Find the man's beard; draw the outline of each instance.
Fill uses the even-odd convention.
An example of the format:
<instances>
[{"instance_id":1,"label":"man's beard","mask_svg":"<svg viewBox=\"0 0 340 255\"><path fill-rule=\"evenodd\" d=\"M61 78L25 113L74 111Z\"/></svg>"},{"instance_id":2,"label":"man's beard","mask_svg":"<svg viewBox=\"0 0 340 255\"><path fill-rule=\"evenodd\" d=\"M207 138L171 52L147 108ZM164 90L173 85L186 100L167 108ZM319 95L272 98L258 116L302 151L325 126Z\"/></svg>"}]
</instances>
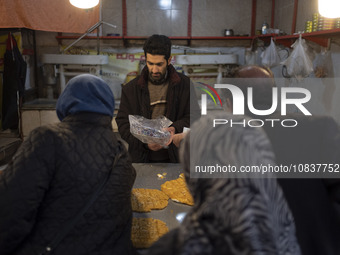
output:
<instances>
[{"instance_id":1,"label":"man's beard","mask_svg":"<svg viewBox=\"0 0 340 255\"><path fill-rule=\"evenodd\" d=\"M152 84L157 85L159 85L164 84L167 78L167 69L166 72L164 74L160 74L160 77L156 79L153 78L151 72L149 72L149 80Z\"/></svg>"}]
</instances>

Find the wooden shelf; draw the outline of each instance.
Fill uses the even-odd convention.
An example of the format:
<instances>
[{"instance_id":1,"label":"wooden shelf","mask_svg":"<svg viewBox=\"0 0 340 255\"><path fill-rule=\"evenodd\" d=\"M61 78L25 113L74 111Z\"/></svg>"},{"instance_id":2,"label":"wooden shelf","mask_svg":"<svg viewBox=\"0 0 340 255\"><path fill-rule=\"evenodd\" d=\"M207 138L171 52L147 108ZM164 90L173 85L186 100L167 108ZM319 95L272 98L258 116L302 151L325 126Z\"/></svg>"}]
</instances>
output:
<instances>
[{"instance_id":1,"label":"wooden shelf","mask_svg":"<svg viewBox=\"0 0 340 255\"><path fill-rule=\"evenodd\" d=\"M187 37L189 36L168 37L172 40L177 41L183 41L182 45L184 44L188 46L223 46L241 46L248 47L252 44L255 39L259 39L269 43L271 38L274 38L275 42L283 45L287 47L291 47L291 46L299 36L299 34L280 36L276 34L268 34L266 35L244 36L223 36L219 37L211 36L195 36ZM302 38L316 43L324 47L330 47L330 40L333 38L340 38L340 29L333 29L331 30L326 30L307 33L302 33ZM143 36L100 36L99 39L102 40L122 40L124 45L125 46L132 45L136 44L134 42L147 39L149 37ZM66 39L75 40L79 38L79 36L72 36L58 35L55 39L60 40ZM94 40L98 39L97 36L87 36L82 39L87 39Z\"/></svg>"}]
</instances>

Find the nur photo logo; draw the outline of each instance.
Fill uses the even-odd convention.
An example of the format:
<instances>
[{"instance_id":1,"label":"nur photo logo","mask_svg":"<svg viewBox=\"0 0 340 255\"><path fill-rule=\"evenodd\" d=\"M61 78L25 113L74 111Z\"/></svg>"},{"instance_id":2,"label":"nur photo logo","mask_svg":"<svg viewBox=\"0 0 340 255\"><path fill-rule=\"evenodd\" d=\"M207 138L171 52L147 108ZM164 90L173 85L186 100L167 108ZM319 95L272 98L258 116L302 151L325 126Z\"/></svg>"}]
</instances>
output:
<instances>
[{"instance_id":1,"label":"nur photo logo","mask_svg":"<svg viewBox=\"0 0 340 255\"><path fill-rule=\"evenodd\" d=\"M232 115L246 115L245 108L246 106L248 110L253 116L259 116L259 119L251 119L247 120L245 119L241 122L233 122L233 120L215 119L212 126L221 125L225 125L227 124L231 126L236 125L240 125L252 127L262 127L265 123L269 123L273 128L278 121L282 127L294 127L298 125L297 121L294 119L274 119L269 117L279 109L282 117L287 115L287 105L293 105L305 115L312 115L304 105L310 101L311 97L310 91L304 88L298 87L284 87L280 88L274 87L272 89L272 104L266 109L257 109L254 105L253 88L248 86L246 96L241 89L234 85L230 84L215 84L214 88L206 84L200 83L210 89L220 101L222 107L222 102L220 96L215 89L225 89L229 90L232 96ZM207 93L201 95L201 114L207 116L207 94L211 97L217 106L216 101L211 92L204 88L199 88ZM269 116L266 118L262 117L264 116Z\"/></svg>"},{"instance_id":2,"label":"nur photo logo","mask_svg":"<svg viewBox=\"0 0 340 255\"><path fill-rule=\"evenodd\" d=\"M213 87L207 84L201 82L197 82L197 83L202 85L205 86L206 88L199 87L198 88L206 93L201 95L201 113L202 115L206 115L207 113L207 93L213 101L216 107L217 103L215 99L215 98L212 93L208 90L209 89L213 92L219 101L221 108L222 106L222 101L219 94L217 92Z\"/></svg>"}]
</instances>

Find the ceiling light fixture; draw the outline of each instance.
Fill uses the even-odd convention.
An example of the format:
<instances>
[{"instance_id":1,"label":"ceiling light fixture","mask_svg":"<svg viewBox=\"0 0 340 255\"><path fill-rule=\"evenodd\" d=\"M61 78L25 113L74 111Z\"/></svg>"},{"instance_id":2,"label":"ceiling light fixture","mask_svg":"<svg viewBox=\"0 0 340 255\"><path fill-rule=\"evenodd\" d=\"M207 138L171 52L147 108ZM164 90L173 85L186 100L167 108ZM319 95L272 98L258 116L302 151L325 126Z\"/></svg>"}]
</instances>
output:
<instances>
[{"instance_id":1,"label":"ceiling light fixture","mask_svg":"<svg viewBox=\"0 0 340 255\"><path fill-rule=\"evenodd\" d=\"M321 16L328 18L336 18L340 17L340 0L319 0L318 2L319 8L319 12Z\"/></svg>"},{"instance_id":2,"label":"ceiling light fixture","mask_svg":"<svg viewBox=\"0 0 340 255\"><path fill-rule=\"evenodd\" d=\"M100 0L69 0L72 5L78 8L87 9L92 8L98 5L99 1Z\"/></svg>"}]
</instances>

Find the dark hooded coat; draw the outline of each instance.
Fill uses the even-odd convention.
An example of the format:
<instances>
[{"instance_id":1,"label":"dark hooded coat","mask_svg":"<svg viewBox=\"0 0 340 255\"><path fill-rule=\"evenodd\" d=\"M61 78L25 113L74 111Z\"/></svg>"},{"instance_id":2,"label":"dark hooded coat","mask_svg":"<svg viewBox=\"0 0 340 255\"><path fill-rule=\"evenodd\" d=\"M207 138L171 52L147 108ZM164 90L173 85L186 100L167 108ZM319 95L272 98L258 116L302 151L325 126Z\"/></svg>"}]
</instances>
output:
<instances>
[{"instance_id":1,"label":"dark hooded coat","mask_svg":"<svg viewBox=\"0 0 340 255\"><path fill-rule=\"evenodd\" d=\"M125 149L117 139L113 132L111 123L114 109L114 101L113 94L103 80L91 75L84 75L72 78L57 102L57 113L61 121L57 124L40 127L32 131L16 154L12 161L0 176L0 244L1 255L10 254L16 254L35 255L40 253L62 229L66 221L73 218L97 189L102 180L106 178L116 156L120 150L124 153L113 170L110 178L104 190L56 248L52 254L134 254L130 238L131 232L132 211L130 201L131 191L135 178L135 170L132 166Z\"/></svg>"}]
</instances>

